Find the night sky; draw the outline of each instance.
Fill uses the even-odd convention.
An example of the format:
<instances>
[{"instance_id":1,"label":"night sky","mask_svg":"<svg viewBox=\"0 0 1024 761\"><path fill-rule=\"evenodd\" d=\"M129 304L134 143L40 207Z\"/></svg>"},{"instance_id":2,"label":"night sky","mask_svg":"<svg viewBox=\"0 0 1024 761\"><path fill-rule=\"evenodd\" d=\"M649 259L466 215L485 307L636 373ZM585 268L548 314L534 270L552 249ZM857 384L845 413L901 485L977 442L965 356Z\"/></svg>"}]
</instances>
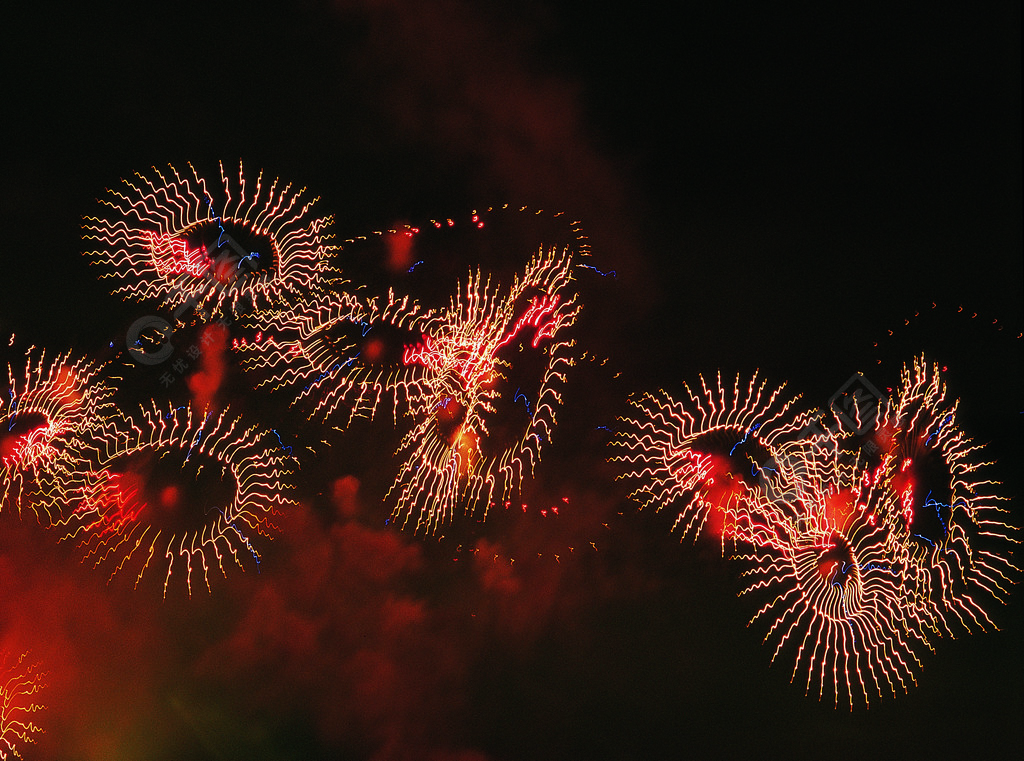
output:
<instances>
[{"instance_id":1,"label":"night sky","mask_svg":"<svg viewBox=\"0 0 1024 761\"><path fill-rule=\"evenodd\" d=\"M605 12L577 2L307 1L268 11L245 7L21 8L5 18L0 337L17 337L2 359L17 363L27 345L80 352L118 367L127 325L160 307L114 298L82 255L81 224L106 189L151 166L196 164L214 177L218 160L306 186L342 241L402 223L419 224L506 202L581 219L599 273L581 270L579 344L601 359L571 375L552 444L522 496L531 509L454 522L443 535L423 536L387 524L398 433L387 419L337 432L250 385L232 365L218 400L275 427L298 450L313 444L290 512L256 568L212 579L213 594L143 585L82 565L75 549L25 515L0 514L0 649L31 653L49 673L37 745L22 748L26 759L325 759L519 761L530 759L1016 757L1024 747L1021 595L988 609L999 631L938 640L909 692L848 710L806 695L787 652L774 665L748 600L737 598L742 568L713 543L671 534L673 512L641 512L629 500L605 445L629 394L662 388L677 395L704 376L760 373L818 407L857 370L881 388L897 386L900 366L920 352L942 364L965 431L979 442L1021 526L1022 326L1020 3L991 8L819 6L779 10L758 3L692 8L640 3ZM524 226L521 253L495 255L490 238L441 240L424 274L486 266L514 273L540 244ZM185 383L166 390L151 374L126 379L123 404L188 402ZM364 264L356 246L342 248L334 262L354 278Z\"/></svg>"}]
</instances>

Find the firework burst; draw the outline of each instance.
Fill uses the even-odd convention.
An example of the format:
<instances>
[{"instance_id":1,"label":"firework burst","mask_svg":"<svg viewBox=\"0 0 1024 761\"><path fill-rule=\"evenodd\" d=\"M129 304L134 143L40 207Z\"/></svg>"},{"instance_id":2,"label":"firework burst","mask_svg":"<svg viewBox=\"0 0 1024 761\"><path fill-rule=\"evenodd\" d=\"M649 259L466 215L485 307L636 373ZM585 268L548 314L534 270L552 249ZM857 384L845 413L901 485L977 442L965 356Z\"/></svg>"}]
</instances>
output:
<instances>
[{"instance_id":1,"label":"firework burst","mask_svg":"<svg viewBox=\"0 0 1024 761\"><path fill-rule=\"evenodd\" d=\"M102 365L64 353L49 361L45 351L36 352L31 348L26 352L23 372L16 372L9 363L7 394L0 412L0 509L15 507L19 513L26 507L50 522L61 512L68 476L84 465L76 455L78 444L100 426L102 419L112 411L111 390L101 378Z\"/></svg>"},{"instance_id":2,"label":"firework burst","mask_svg":"<svg viewBox=\"0 0 1024 761\"><path fill-rule=\"evenodd\" d=\"M260 555L253 541L275 534L274 515L292 503L283 493L291 487L292 461L272 432L245 425L240 418L228 414L198 413L189 407L162 409L154 405L135 418L111 419L90 447L93 470L82 474L74 490L75 508L66 523L66 539L77 540L88 563L114 565L111 576L133 569L136 588L149 568L166 566L163 588L165 596L173 573L181 565L191 595L193 575L199 575L209 591L209 572L214 566L224 575L229 561L244 569L243 558L250 557L259 565Z\"/></svg>"},{"instance_id":3,"label":"firework burst","mask_svg":"<svg viewBox=\"0 0 1024 761\"><path fill-rule=\"evenodd\" d=\"M630 496L644 508L653 506L658 511L669 505L678 505L679 512L673 528L681 528L683 536L691 534L695 537L710 527L724 539L740 530L739 516L753 503L755 494L765 489L765 475L775 468L776 445L802 426L804 418L790 413L797 398L784 396L784 386L773 388L755 375L743 386L738 375L732 387L726 387L719 375L715 386L709 387L702 376L699 393L684 385L690 399L683 403L663 391L630 400L635 414L620 419L622 427L611 443L623 452L610 458L625 465L619 477L640 483Z\"/></svg>"},{"instance_id":4,"label":"firework burst","mask_svg":"<svg viewBox=\"0 0 1024 761\"><path fill-rule=\"evenodd\" d=\"M983 447L972 442L957 425L958 401L950 401L938 367L920 358L903 368L900 386L876 433L885 446L875 479L889 486L898 499L895 509L886 516L908 570L908 584L918 602L929 610L937 628L952 636L952 621L967 630L996 628L975 597L978 593L1005 603L1013 577L1019 571L1009 558L1015 530L1008 522L1007 498L994 494L995 482L983 476L990 463L980 459Z\"/></svg>"},{"instance_id":5,"label":"firework burst","mask_svg":"<svg viewBox=\"0 0 1024 761\"><path fill-rule=\"evenodd\" d=\"M517 277L506 293L478 272L470 276L447 310L438 310L422 320L422 341L404 348L403 363L422 372L415 397L410 399L410 414L416 423L398 447L404 461L388 494L395 499L394 516L405 524L416 515L416 528L432 531L448 520L462 502L482 508L482 516L493 503L507 501L533 469L553 431L566 371L573 363L575 341L565 336L581 310L571 289L573 260L567 251L551 251L534 256L522 277Z\"/></svg>"},{"instance_id":6,"label":"firework burst","mask_svg":"<svg viewBox=\"0 0 1024 761\"><path fill-rule=\"evenodd\" d=\"M305 197L305 191L276 179L267 183L261 171L253 182L246 180L240 163L236 179L220 167L220 187L211 189L190 163L183 174L170 165L165 172L154 168L150 176L138 173L99 201L107 210L106 216L84 217L83 237L98 247L86 253L109 271L101 277L114 277L121 283L113 293L136 301L155 299L172 306L188 304L215 314L244 307L265 308L278 304L283 296L318 281L327 271L327 258L335 247L330 242L332 217L314 217L310 210L318 199Z\"/></svg>"},{"instance_id":7,"label":"firework burst","mask_svg":"<svg viewBox=\"0 0 1024 761\"><path fill-rule=\"evenodd\" d=\"M262 376L256 386L289 390L294 396L293 404L307 403L311 409L310 417L320 417L345 427L358 417L374 418L382 401L386 402L396 422L399 414L408 410L409 401L425 394L423 368L402 364L402 347L422 337L418 326L425 320L426 313L406 297L398 298L390 291L387 296L362 300L354 293L319 291L289 309L259 315L259 329L253 340L236 341L235 347L243 353L243 367Z\"/></svg>"},{"instance_id":8,"label":"firework burst","mask_svg":"<svg viewBox=\"0 0 1024 761\"><path fill-rule=\"evenodd\" d=\"M766 595L769 599L750 621L771 620L765 642L777 637L773 663L789 643L797 643L792 679L803 669L807 674L806 690L824 698L826 687L837 705L844 694L852 710L855 702L907 690L921 664L914 651L930 646L923 632L930 628L915 606L908 604L904 581L906 572L894 550L883 516L893 509L895 497L888 489L872 487L857 464L842 462L845 455L839 447L807 446L789 449L769 478L780 483L773 491L789 496L754 505L749 513L757 527L747 534L756 541L734 557L749 565L743 575L749 579L742 595Z\"/></svg>"}]
</instances>

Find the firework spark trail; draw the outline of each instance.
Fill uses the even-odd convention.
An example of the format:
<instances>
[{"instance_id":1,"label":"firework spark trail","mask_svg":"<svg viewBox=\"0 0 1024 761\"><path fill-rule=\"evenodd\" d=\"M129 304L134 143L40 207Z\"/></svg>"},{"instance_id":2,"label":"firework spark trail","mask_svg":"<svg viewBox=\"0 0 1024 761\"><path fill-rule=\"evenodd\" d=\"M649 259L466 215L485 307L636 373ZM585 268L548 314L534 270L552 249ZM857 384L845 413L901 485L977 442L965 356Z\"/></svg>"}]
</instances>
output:
<instances>
[{"instance_id":1,"label":"firework spark trail","mask_svg":"<svg viewBox=\"0 0 1024 761\"><path fill-rule=\"evenodd\" d=\"M757 541L733 556L750 567L742 573L749 579L741 594L770 597L750 621L770 621L765 641L776 638L773 663L791 641L797 646L792 679L803 669L807 673L806 692L816 688L820 700L828 689L836 703L846 694L851 710L859 698L869 705L872 693L880 696L907 690L921 664L915 652L930 645L924 634L931 626L906 599L903 568L894 553L883 515L892 509L896 497L884 487L865 487L865 478L856 463L843 462L840 448L804 447L780 458L779 469L769 477L783 483L791 498L754 506L750 511L758 524Z\"/></svg>"},{"instance_id":2,"label":"firework spark trail","mask_svg":"<svg viewBox=\"0 0 1024 761\"><path fill-rule=\"evenodd\" d=\"M362 246L385 243L385 251L381 252L374 248L373 258L388 271L421 274L424 269L431 269L433 263L424 259L413 260L413 251L437 230L442 234L463 232L467 230L499 230L500 239L493 241L503 250L512 253L523 250L524 245L532 247L538 245L548 249L569 250L576 259L575 267L597 269L581 262L592 255L590 244L580 221L562 212L552 212L526 206L514 206L508 203L474 210L467 214L430 220L422 225L404 223L344 240L344 248L357 250Z\"/></svg>"},{"instance_id":3,"label":"firework spark trail","mask_svg":"<svg viewBox=\"0 0 1024 761\"><path fill-rule=\"evenodd\" d=\"M402 365L396 350L390 357L380 336L384 331L418 336L420 325L427 314L406 297L398 298L390 291L387 296L363 300L355 293L318 290L290 309L261 313L250 327L259 327L258 340L237 342L236 347L243 355L242 368L263 375L256 385L274 390L286 388L294 395L293 405L308 401L312 408L309 416L323 418L346 428L357 417L375 418L382 401L386 401L397 425L398 417L408 410L409 400L425 394L422 368Z\"/></svg>"},{"instance_id":4,"label":"firework spark trail","mask_svg":"<svg viewBox=\"0 0 1024 761\"><path fill-rule=\"evenodd\" d=\"M716 385L710 389L702 376L700 393L685 387L690 400L681 403L663 391L630 400L635 414L620 419L622 428L610 443L623 451L610 459L624 463L624 470L618 477L640 483L629 496L641 505L659 510L672 504L680 507L674 527L681 527L683 537L692 533L695 539L712 522L721 532L722 540L740 530L740 515L751 502L754 493L765 488L764 474L773 470L778 445L805 425L806 416L792 413L798 397L783 397L784 386L772 388L755 373L744 387L739 376L729 389L718 375Z\"/></svg>"},{"instance_id":5,"label":"firework spark trail","mask_svg":"<svg viewBox=\"0 0 1024 761\"><path fill-rule=\"evenodd\" d=\"M957 422L958 401L949 401L938 367L917 358L902 371L900 388L879 425L880 436L888 442L874 479L888 484L898 498L897 507L885 516L908 574L907 582L915 600L926 610L938 630L954 636L953 622L968 631L997 628L974 595L980 594L1005 603L1018 568L1009 559L1016 529L1008 523L1007 499L994 493L996 482L984 478L984 469L992 464L979 459L983 449L964 434Z\"/></svg>"},{"instance_id":6,"label":"firework spark trail","mask_svg":"<svg viewBox=\"0 0 1024 761\"><path fill-rule=\"evenodd\" d=\"M100 276L121 281L114 294L137 301L152 299L174 306L190 303L218 314L249 304L256 309L277 305L285 295L318 281L327 274L327 258L333 250L330 217L313 217L310 211L318 199L305 200L304 191L275 179L267 184L261 171L253 184L246 180L240 163L236 180L220 164L221 192L215 200L203 179L189 163L190 173L181 174L171 165L165 173L154 168L151 177L138 173L98 202L108 208L105 216L85 216L82 236L99 246L86 254L109 271Z\"/></svg>"},{"instance_id":7,"label":"firework spark trail","mask_svg":"<svg viewBox=\"0 0 1024 761\"><path fill-rule=\"evenodd\" d=\"M257 535L268 538L276 532L272 517L293 503L284 493L291 488L292 463L272 433L246 424L226 411L201 414L188 407L164 409L155 405L142 409L138 418L111 418L89 447L93 470L81 474L72 493L75 507L65 524L65 540L77 540L86 558L95 565L114 564L111 579L131 564L136 568L136 588L149 568L166 563L163 588L165 597L177 559L183 564L188 591L191 596L193 573L200 575L209 591L209 570L214 565L226 576L225 559L229 558L244 571L243 556L250 554L259 566L260 557L251 540ZM185 504L187 525L173 525L167 514L176 504L177 487L172 483L164 493L169 497L145 498L148 474L143 468L148 460L158 461L177 455L183 461L170 463L174 472L192 471L197 481L205 468L219 477L233 492L225 504L208 506L199 517L196 504Z\"/></svg>"},{"instance_id":8,"label":"firework spark trail","mask_svg":"<svg viewBox=\"0 0 1024 761\"><path fill-rule=\"evenodd\" d=\"M39 664L27 662L27 652L12 660L7 652L0 655L0 759L23 758L21 751L25 745L34 744L36 735L45 731L35 723L34 715L46 708L36 702L36 695L45 688L45 674L39 671Z\"/></svg>"},{"instance_id":9,"label":"firework spark trail","mask_svg":"<svg viewBox=\"0 0 1024 761\"><path fill-rule=\"evenodd\" d=\"M569 250L540 252L504 294L479 272L471 275L447 309L431 313L421 324L422 342L407 347L403 355L406 366L423 368L420 394L409 401L415 426L403 439L397 452L405 457L388 495L395 500L393 517L404 525L416 515L415 527L430 532L447 522L464 500L485 515L491 505L509 500L524 478L531 475L554 428L566 371L574 363L575 342L563 333L574 324L581 308L571 290L574 262ZM505 388L528 354L540 358L535 393L523 394L520 387ZM525 406L516 402L521 395L526 399L527 416L508 432L509 417L521 418ZM511 415L498 407L505 402L514 411Z\"/></svg>"},{"instance_id":10,"label":"firework spark trail","mask_svg":"<svg viewBox=\"0 0 1024 761\"><path fill-rule=\"evenodd\" d=\"M38 352L31 346L26 352L23 374L18 372L8 363L8 384L0 415L0 510L10 507L33 510L38 517L52 521L58 518L63 507L67 478L85 464L75 454L81 441L89 437L113 409L111 398L112 390L101 377L103 366L67 352L49 360L45 350Z\"/></svg>"}]
</instances>

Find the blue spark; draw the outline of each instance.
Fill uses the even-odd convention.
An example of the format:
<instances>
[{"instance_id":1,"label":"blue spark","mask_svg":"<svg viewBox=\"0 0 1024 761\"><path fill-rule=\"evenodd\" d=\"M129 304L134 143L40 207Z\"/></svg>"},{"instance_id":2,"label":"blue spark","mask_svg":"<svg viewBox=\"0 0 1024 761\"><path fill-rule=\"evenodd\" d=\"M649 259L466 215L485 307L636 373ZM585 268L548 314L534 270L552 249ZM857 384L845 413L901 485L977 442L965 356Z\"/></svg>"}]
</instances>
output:
<instances>
[{"instance_id":1,"label":"blue spark","mask_svg":"<svg viewBox=\"0 0 1024 761\"><path fill-rule=\"evenodd\" d=\"M258 259L260 256L259 252L254 251L249 254L241 259L238 263L236 269L241 268L242 264L248 260L254 257Z\"/></svg>"},{"instance_id":2,"label":"blue spark","mask_svg":"<svg viewBox=\"0 0 1024 761\"><path fill-rule=\"evenodd\" d=\"M609 277L616 278L616 270L611 270L607 272L603 272L596 267L592 265L579 264L578 267L589 269L594 271L598 274L603 277Z\"/></svg>"},{"instance_id":3,"label":"blue spark","mask_svg":"<svg viewBox=\"0 0 1024 761\"><path fill-rule=\"evenodd\" d=\"M517 388L517 391L513 401L515 402L522 398L526 407L528 415L532 418L533 414L530 408L530 404L528 399L525 394L521 393L521 389Z\"/></svg>"},{"instance_id":4,"label":"blue spark","mask_svg":"<svg viewBox=\"0 0 1024 761\"><path fill-rule=\"evenodd\" d=\"M175 412L179 410L185 409L187 405L183 405L169 411L165 416L165 420L171 420Z\"/></svg>"},{"instance_id":5,"label":"blue spark","mask_svg":"<svg viewBox=\"0 0 1024 761\"><path fill-rule=\"evenodd\" d=\"M272 432L277 436L281 449L287 453L291 457L293 449L291 446L286 446L284 445L280 435L276 429L272 429Z\"/></svg>"},{"instance_id":6,"label":"blue spark","mask_svg":"<svg viewBox=\"0 0 1024 761\"><path fill-rule=\"evenodd\" d=\"M233 521L229 525L235 532L245 545L252 555L257 565L257 572L261 573L260 564L260 559L258 553L252 545L248 537L238 529ZM226 521L226 516L223 510L217 509Z\"/></svg>"},{"instance_id":7,"label":"blue spark","mask_svg":"<svg viewBox=\"0 0 1024 761\"><path fill-rule=\"evenodd\" d=\"M745 432L743 437L740 441L736 442L730 451L728 456L732 456L736 448L740 445L747 441L749 434L757 431L760 426L760 423L755 424Z\"/></svg>"},{"instance_id":8,"label":"blue spark","mask_svg":"<svg viewBox=\"0 0 1024 761\"><path fill-rule=\"evenodd\" d=\"M333 372L342 368L343 364L336 364L336 365L323 373L304 388L307 392L315 385L328 376ZM350 364L355 360L353 358L346 364Z\"/></svg>"},{"instance_id":9,"label":"blue spark","mask_svg":"<svg viewBox=\"0 0 1024 761\"><path fill-rule=\"evenodd\" d=\"M952 512L952 505L939 502L931 497L932 492L930 490L924 501L923 507L927 508L930 507L935 509L938 518L943 528L944 536L948 536L948 526L945 520L943 519L940 508L945 507L949 508Z\"/></svg>"},{"instance_id":10,"label":"blue spark","mask_svg":"<svg viewBox=\"0 0 1024 761\"><path fill-rule=\"evenodd\" d=\"M933 433L929 437L925 442L925 447L931 446L931 443L938 437L941 432L942 428L952 419L954 413L950 412L939 425L938 429Z\"/></svg>"},{"instance_id":11,"label":"blue spark","mask_svg":"<svg viewBox=\"0 0 1024 761\"><path fill-rule=\"evenodd\" d=\"M215 215L212 210L212 200L208 194L204 194L207 205L210 218L217 222L220 232L217 242L216 249L221 248L223 237L227 234L224 227L220 215Z\"/></svg>"},{"instance_id":12,"label":"blue spark","mask_svg":"<svg viewBox=\"0 0 1024 761\"><path fill-rule=\"evenodd\" d=\"M195 437L184 460L187 462L191 456L192 452L201 440L205 425L209 418L211 413L208 412L205 417L202 424L197 432Z\"/></svg>"}]
</instances>

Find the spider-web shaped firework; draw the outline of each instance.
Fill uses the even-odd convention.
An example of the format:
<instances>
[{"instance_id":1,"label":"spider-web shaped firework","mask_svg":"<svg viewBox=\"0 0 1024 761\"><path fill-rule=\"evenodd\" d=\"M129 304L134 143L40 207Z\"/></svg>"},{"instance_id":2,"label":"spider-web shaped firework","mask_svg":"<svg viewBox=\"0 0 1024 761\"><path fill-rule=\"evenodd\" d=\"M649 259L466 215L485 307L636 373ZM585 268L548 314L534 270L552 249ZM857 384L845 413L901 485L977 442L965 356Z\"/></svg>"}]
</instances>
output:
<instances>
[{"instance_id":1,"label":"spider-web shaped firework","mask_svg":"<svg viewBox=\"0 0 1024 761\"><path fill-rule=\"evenodd\" d=\"M36 724L34 714L46 708L36 702L36 696L45 686L44 681L45 675L39 669L39 664L27 662L27 654L22 654L13 660L8 652L2 652L0 656L0 759L23 758L20 752L24 745L36 743L35 736L44 731Z\"/></svg>"},{"instance_id":2,"label":"spider-web shaped firework","mask_svg":"<svg viewBox=\"0 0 1024 761\"><path fill-rule=\"evenodd\" d=\"M53 521L62 509L68 476L84 466L76 454L80 442L91 434L114 408L110 399L112 390L101 377L102 365L65 352L49 360L45 351L36 352L32 346L25 354L24 370L16 371L9 363L7 394L0 412L0 510L10 507L32 509L40 518L44 513L48 522Z\"/></svg>"},{"instance_id":3,"label":"spider-web shaped firework","mask_svg":"<svg viewBox=\"0 0 1024 761\"><path fill-rule=\"evenodd\" d=\"M405 457L388 495L395 500L393 515L405 525L416 515L415 527L431 532L450 519L463 500L483 516L495 501L506 502L532 472L553 431L566 371L573 363L575 341L565 336L581 309L571 288L574 262L568 251L541 251L531 260L522 277L517 276L506 293L479 272L471 274L448 308L431 313L421 322L422 341L404 349L403 364L424 370L416 383L420 392L410 396L410 413L416 424L403 438L398 451ZM531 384L525 392L512 381L522 367L528 367L523 384Z\"/></svg>"},{"instance_id":4,"label":"spider-web shaped firework","mask_svg":"<svg viewBox=\"0 0 1024 761\"><path fill-rule=\"evenodd\" d=\"M87 254L109 271L100 277L114 277L121 283L113 293L137 301L155 299L174 307L185 304L217 314L242 308L266 308L278 304L284 296L318 281L327 272L327 258L336 247L330 243L332 217L316 217L310 212L317 199L304 197L305 189L296 189L278 179L266 182L261 171L253 182L246 180L240 163L236 180L220 166L220 187L211 190L190 163L183 174L170 165L164 172L154 167L151 175L137 174L98 202L108 208L105 216L86 216L82 236L98 246Z\"/></svg>"},{"instance_id":5,"label":"spider-web shaped firework","mask_svg":"<svg viewBox=\"0 0 1024 761\"><path fill-rule=\"evenodd\" d=\"M272 432L245 423L227 411L199 413L190 407L160 409L155 403L135 418L112 418L89 447L93 470L81 474L73 491L74 509L66 523L66 539L75 539L93 565L114 563L111 578L134 563L136 588L149 568L165 565L164 596L177 562L183 564L188 591L191 596L193 573L199 574L209 591L209 570L213 565L226 577L226 559L244 569L243 558L250 555L259 566L260 555L253 541L258 537L270 537L277 531L272 518L293 502L283 494L290 488L293 462ZM180 498L187 482L182 475L191 475L197 486L191 499ZM162 484L154 474L163 462L172 479ZM198 482L201 477L214 477L214 484ZM213 494L219 484L224 495Z\"/></svg>"},{"instance_id":6,"label":"spider-web shaped firework","mask_svg":"<svg viewBox=\"0 0 1024 761\"><path fill-rule=\"evenodd\" d=\"M904 570L894 552L883 516L891 510L896 499L886 487L870 487L856 463L843 462L845 454L840 448L820 443L790 447L767 477L778 485L767 494L786 493L784 499L759 497L747 513L755 524L746 535L757 539L734 557L751 566L742 574L750 579L742 594L764 593L770 597L750 622L765 618L771 621L765 641L777 636L773 663L790 641L798 643L792 678L803 668L807 673L806 691L810 692L816 680L819 700L828 686L837 706L841 696L847 695L851 709L859 696L868 705L871 695L896 694L897 688L905 692L921 664L914 652L921 646L930 647L923 633L930 625L906 599Z\"/></svg>"},{"instance_id":7,"label":"spider-web shaped firework","mask_svg":"<svg viewBox=\"0 0 1024 761\"><path fill-rule=\"evenodd\" d=\"M324 289L315 291L291 308L261 313L251 326L260 328L254 340L239 343L237 347L244 355L243 368L264 375L255 385L275 389L288 388L294 395L293 405L307 402L312 409L311 414L346 428L356 417L374 418L382 401L386 401L395 419L408 409L408 400L423 395L423 367L401 365L400 345L388 347L404 336L420 338L419 327L427 314L406 297L398 298L390 291L386 297L360 299L357 293Z\"/></svg>"},{"instance_id":8,"label":"spider-web shaped firework","mask_svg":"<svg viewBox=\"0 0 1024 761\"><path fill-rule=\"evenodd\" d=\"M776 444L801 426L805 417L792 414L797 397L784 396L784 386L771 387L755 373L747 384L742 384L739 375L731 387L724 386L720 375L711 389L702 376L699 393L684 385L689 399L681 403L663 390L656 394L646 393L630 400L634 413L620 418L620 428L610 444L623 451L610 459L624 464L619 477L639 484L629 496L642 506L659 510L671 504L680 510L673 528L681 528L683 536L692 534L695 538L711 524L722 539L740 529L739 519L750 503L754 494L765 490L764 472L773 468Z\"/></svg>"},{"instance_id":9,"label":"spider-web shaped firework","mask_svg":"<svg viewBox=\"0 0 1024 761\"><path fill-rule=\"evenodd\" d=\"M907 590L929 613L936 627L953 636L952 619L967 630L996 628L974 596L979 593L1005 603L1012 577L1020 570L1007 557L1016 540L1008 520L1007 499L994 493L995 482L983 477L989 463L978 459L984 447L973 443L959 427L957 419L958 401L949 401L938 366L919 358L903 368L900 387L878 425L877 436L885 446L875 479L889 486L898 498L897 507L885 516L907 570Z\"/></svg>"}]
</instances>

